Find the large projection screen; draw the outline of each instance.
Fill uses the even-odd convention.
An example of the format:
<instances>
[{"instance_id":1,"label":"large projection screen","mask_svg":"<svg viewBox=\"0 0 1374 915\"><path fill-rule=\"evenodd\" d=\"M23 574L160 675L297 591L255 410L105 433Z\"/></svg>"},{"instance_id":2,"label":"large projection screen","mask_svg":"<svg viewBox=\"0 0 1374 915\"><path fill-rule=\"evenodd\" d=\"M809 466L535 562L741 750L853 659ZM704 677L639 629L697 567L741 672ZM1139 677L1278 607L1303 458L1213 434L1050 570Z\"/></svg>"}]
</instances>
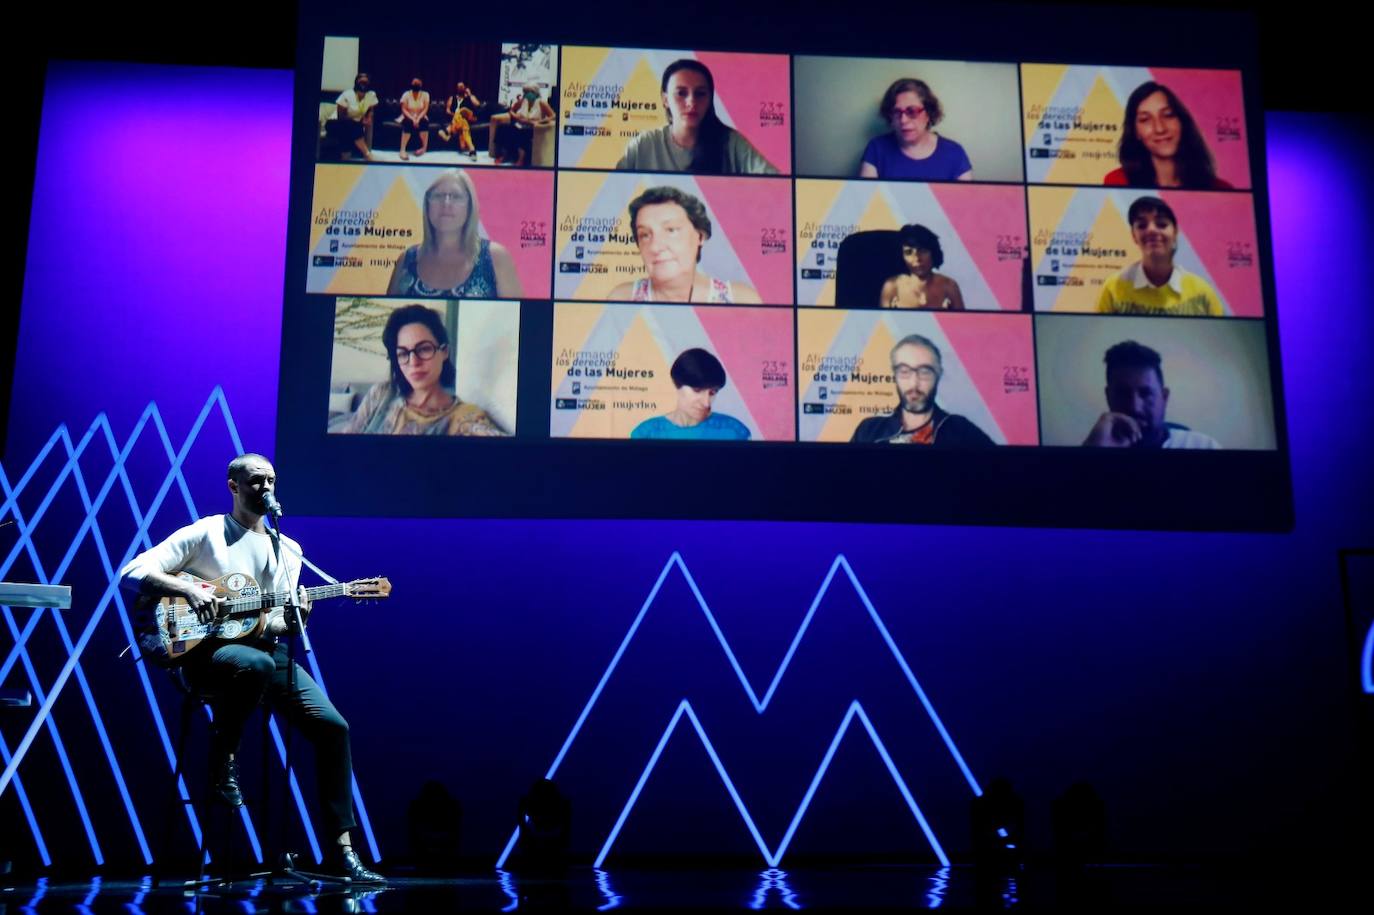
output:
<instances>
[{"instance_id":1,"label":"large projection screen","mask_svg":"<svg viewBox=\"0 0 1374 915\"><path fill-rule=\"evenodd\" d=\"M454 15L442 4L384 25L335 5L301 4L278 429L279 457L318 469L293 485L294 510L323 515L782 519L1280 531L1292 526L1254 21L1245 14L1017 5L923 10L915 33L873 24L840 30L780 17L777 29L734 29L727 13L592 19L557 13L534 24L490 10ZM1169 43L1126 41L1126 37L1168 33Z\"/></svg>"}]
</instances>

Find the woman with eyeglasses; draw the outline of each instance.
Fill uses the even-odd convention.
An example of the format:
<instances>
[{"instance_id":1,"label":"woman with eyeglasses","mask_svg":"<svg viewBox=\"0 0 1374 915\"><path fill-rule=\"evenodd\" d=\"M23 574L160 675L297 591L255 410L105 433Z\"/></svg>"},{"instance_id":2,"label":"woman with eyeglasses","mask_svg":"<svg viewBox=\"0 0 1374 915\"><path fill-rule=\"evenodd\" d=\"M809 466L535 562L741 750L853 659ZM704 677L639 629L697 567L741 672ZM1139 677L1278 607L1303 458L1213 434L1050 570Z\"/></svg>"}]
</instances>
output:
<instances>
[{"instance_id":1,"label":"woman with eyeglasses","mask_svg":"<svg viewBox=\"0 0 1374 915\"><path fill-rule=\"evenodd\" d=\"M489 436L508 436L480 407L460 401L452 392L457 372L450 357L448 335L438 314L424 305L415 304L399 308L390 315L383 331L382 340L390 365L389 381L373 385L359 406L339 431L343 433L370 434Z\"/></svg>"},{"instance_id":2,"label":"woman with eyeglasses","mask_svg":"<svg viewBox=\"0 0 1374 915\"><path fill-rule=\"evenodd\" d=\"M960 144L936 132L934 128L942 119L943 113L939 100L923 80L903 77L893 82L884 93L880 105L881 116L890 128L890 132L872 139L865 148L858 176L862 178L938 180L973 180L973 167L966 152Z\"/></svg>"},{"instance_id":3,"label":"woman with eyeglasses","mask_svg":"<svg viewBox=\"0 0 1374 915\"><path fill-rule=\"evenodd\" d=\"M387 290L387 295L453 298L519 298L523 292L513 259L505 246L480 236L478 200L471 179L459 168L442 171L426 191L423 203L424 222L422 243L407 249L396 262Z\"/></svg>"}]
</instances>

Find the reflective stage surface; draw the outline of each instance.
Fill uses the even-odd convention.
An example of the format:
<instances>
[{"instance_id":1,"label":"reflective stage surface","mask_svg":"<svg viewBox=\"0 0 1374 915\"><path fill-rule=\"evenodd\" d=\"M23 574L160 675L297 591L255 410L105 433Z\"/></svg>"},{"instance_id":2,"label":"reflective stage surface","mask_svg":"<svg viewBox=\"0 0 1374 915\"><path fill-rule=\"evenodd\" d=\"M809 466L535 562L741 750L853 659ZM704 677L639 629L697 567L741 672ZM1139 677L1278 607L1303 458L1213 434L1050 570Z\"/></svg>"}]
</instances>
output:
<instances>
[{"instance_id":1,"label":"reflective stage surface","mask_svg":"<svg viewBox=\"0 0 1374 915\"><path fill-rule=\"evenodd\" d=\"M1269 909L1280 903L1318 904L1342 899L1341 868L1330 868L1325 879L1303 878L1304 868L1185 866L1094 866L1070 872L1025 867L1012 873L985 874L972 867L927 867L895 865L754 871L730 869L688 870L601 870L571 867L562 877L525 877L502 871L449 878L400 877L382 887L304 886L255 880L195 891L174 880L155 888L151 879L67 881L0 877L0 914L62 912L195 913L470 911L474 912L656 910L711 912L759 910L1067 910L1096 912L1143 908Z\"/></svg>"}]
</instances>

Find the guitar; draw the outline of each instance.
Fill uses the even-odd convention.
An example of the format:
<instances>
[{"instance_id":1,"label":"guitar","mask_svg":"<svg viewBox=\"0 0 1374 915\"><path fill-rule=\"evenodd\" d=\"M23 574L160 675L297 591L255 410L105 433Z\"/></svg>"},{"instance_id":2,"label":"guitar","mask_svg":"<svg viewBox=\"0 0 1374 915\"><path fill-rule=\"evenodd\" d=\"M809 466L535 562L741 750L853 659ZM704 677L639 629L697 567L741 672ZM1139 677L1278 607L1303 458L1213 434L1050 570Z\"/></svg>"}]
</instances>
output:
<instances>
[{"instance_id":1,"label":"guitar","mask_svg":"<svg viewBox=\"0 0 1374 915\"><path fill-rule=\"evenodd\" d=\"M134 607L134 624L141 655L159 666L176 667L203 643L217 644L260 636L283 614L283 606L296 595L292 592L264 592L253 578L241 573L231 573L213 581L207 581L183 571L177 575L208 594L224 599L221 615L205 624L182 596L140 597ZM359 599L380 599L390 595L391 583L382 577L305 588L306 597L312 601L343 596Z\"/></svg>"}]
</instances>

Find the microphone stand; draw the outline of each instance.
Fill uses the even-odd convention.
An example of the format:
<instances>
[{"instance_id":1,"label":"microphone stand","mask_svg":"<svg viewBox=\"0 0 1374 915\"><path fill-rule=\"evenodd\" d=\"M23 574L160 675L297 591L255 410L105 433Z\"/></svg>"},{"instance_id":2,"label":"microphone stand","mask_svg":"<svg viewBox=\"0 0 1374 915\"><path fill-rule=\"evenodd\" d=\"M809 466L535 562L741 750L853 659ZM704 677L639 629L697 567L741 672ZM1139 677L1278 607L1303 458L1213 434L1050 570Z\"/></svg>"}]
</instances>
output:
<instances>
[{"instance_id":1,"label":"microphone stand","mask_svg":"<svg viewBox=\"0 0 1374 915\"><path fill-rule=\"evenodd\" d=\"M277 821L272 824L276 835L276 849L278 853L275 868L261 875L270 881L286 879L317 892L323 883L350 885L352 879L339 875L303 872L297 868L297 855L285 847L284 833L287 816L283 811ZM299 614L295 590L287 591L287 598L283 606L283 620L285 631L282 637L287 639L288 660L287 679L288 694L294 696L296 692L296 651L300 633L304 623ZM282 511L274 496L269 492L264 495L269 523L269 538L272 543L277 568L282 568L280 518ZM285 755L284 763L288 786L292 771L292 737L294 729L288 719L283 715ZM264 807L271 817L271 806L265 799ZM282 793L284 798L289 797L289 788ZM264 796L268 792L264 781ZM264 752L270 752L265 745Z\"/></svg>"}]
</instances>

